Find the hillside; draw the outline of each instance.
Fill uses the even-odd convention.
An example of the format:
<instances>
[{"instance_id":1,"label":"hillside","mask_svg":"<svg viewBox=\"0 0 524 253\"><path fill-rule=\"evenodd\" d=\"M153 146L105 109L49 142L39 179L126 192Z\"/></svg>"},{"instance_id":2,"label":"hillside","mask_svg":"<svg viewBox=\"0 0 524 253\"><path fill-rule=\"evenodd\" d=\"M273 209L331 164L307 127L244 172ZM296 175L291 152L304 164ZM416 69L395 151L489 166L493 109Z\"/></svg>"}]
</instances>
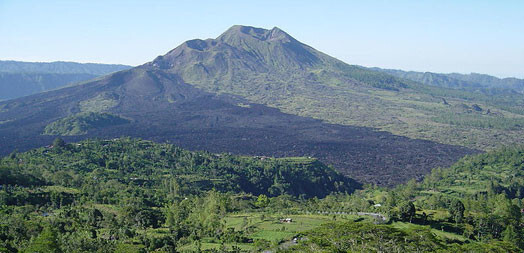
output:
<instances>
[{"instance_id":1,"label":"hillside","mask_svg":"<svg viewBox=\"0 0 524 253\"><path fill-rule=\"evenodd\" d=\"M451 243L441 239L430 229L424 226L419 226L413 225L406 228L399 228L389 225L378 225L367 222L342 221L325 224L319 228L307 232L301 235L308 239L302 241L290 248L280 252L381 252L473 252L478 253L501 252L521 252L519 248L509 243L496 241L492 242L486 241L485 242Z\"/></svg>"},{"instance_id":2,"label":"hillside","mask_svg":"<svg viewBox=\"0 0 524 253\"><path fill-rule=\"evenodd\" d=\"M377 210L401 221L412 223L408 226L398 223L396 227L411 227L424 226L437 236L442 232L449 233L447 246L453 243L475 242L489 242L496 248L490 249L469 243L467 252L523 252L524 246L523 228L524 218L524 184L522 172L524 161L524 147L507 147L482 154L467 156L448 168L436 168L420 182L411 181L392 190L376 188L367 188L361 194L370 202L383 204ZM519 249L497 249L495 245L506 247L512 245ZM466 249L457 250L461 252Z\"/></svg>"},{"instance_id":3,"label":"hillside","mask_svg":"<svg viewBox=\"0 0 524 253\"><path fill-rule=\"evenodd\" d=\"M130 68L130 66L121 65L99 64L85 64L70 62L57 62L45 63L29 62L7 61L0 61L0 100L6 100L20 97L63 87L69 84L85 81L100 76L114 72Z\"/></svg>"},{"instance_id":4,"label":"hillside","mask_svg":"<svg viewBox=\"0 0 524 253\"><path fill-rule=\"evenodd\" d=\"M481 194L503 194L512 199L517 198L521 199L524 198L524 147L509 147L479 155L465 157L448 169L434 169L431 174L427 175L422 186L436 192L440 192L455 196L473 196Z\"/></svg>"},{"instance_id":5,"label":"hillside","mask_svg":"<svg viewBox=\"0 0 524 253\"><path fill-rule=\"evenodd\" d=\"M434 167L450 165L453 161L474 151L459 147L401 137L367 128L328 124L318 120L283 113L275 109L249 102L237 97L208 93L183 83L174 75L152 70L134 69L115 74L98 81L31 97L29 104L27 99L13 100L0 106L4 123L0 125L0 133L5 143L0 147L5 155L15 149L24 150L28 148L42 146L53 140L54 136L41 135L57 133L70 136L66 140L78 140L91 137L113 138L126 135L160 141L168 141L192 150L206 150L214 152L231 152L244 155L285 156L309 156L318 158L323 162L334 165L339 171L363 181L389 185L415 177L420 177ZM105 121L113 124L105 124L101 127L97 124L83 124L84 120L78 116L89 112L109 114L127 120L123 125L117 121ZM77 128L74 124L83 125L81 129L73 131L67 130ZM18 120L9 121L10 117Z\"/></svg>"}]
</instances>

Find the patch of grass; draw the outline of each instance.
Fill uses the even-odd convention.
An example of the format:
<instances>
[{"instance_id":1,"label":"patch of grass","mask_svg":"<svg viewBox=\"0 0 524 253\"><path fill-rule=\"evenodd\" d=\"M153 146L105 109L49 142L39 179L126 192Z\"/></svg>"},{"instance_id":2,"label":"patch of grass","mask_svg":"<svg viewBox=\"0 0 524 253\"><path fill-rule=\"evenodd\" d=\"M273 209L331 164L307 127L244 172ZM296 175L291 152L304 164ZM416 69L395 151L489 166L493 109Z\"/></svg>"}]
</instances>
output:
<instances>
[{"instance_id":1,"label":"patch of grass","mask_svg":"<svg viewBox=\"0 0 524 253\"><path fill-rule=\"evenodd\" d=\"M333 222L333 215L327 215L304 214L298 215L287 215L260 213L240 213L238 214L231 214L224 218L225 224L227 228L233 228L238 231L248 228L248 237L254 239L263 239L276 244L293 239L294 236L302 232L305 232L319 227L323 224ZM366 216L344 215L337 215L337 220L371 220ZM222 245L217 242L206 242L206 240L202 240L202 249L219 249ZM228 247L236 246L242 249L250 250L254 247L252 243L226 243L225 246ZM280 223L279 218L290 218L294 221L290 223ZM186 245L181 249L186 250L195 250L195 245Z\"/></svg>"},{"instance_id":2,"label":"patch of grass","mask_svg":"<svg viewBox=\"0 0 524 253\"><path fill-rule=\"evenodd\" d=\"M425 225L425 226L409 223L403 222L396 222L392 223L393 228L394 227L403 230L410 229L414 229L418 227L426 227L430 228L430 231L441 240L450 241L458 241L463 242L467 240L468 239L463 236L455 233L448 232L430 227L429 225Z\"/></svg>"},{"instance_id":3,"label":"patch of grass","mask_svg":"<svg viewBox=\"0 0 524 253\"><path fill-rule=\"evenodd\" d=\"M82 135L86 134L89 130L108 126L115 125L123 124L129 122L128 120L119 117L108 113L101 113L90 112L86 113L81 113L66 117L53 122L45 127L43 135L52 135L71 136Z\"/></svg>"},{"instance_id":4,"label":"patch of grass","mask_svg":"<svg viewBox=\"0 0 524 253\"><path fill-rule=\"evenodd\" d=\"M118 104L118 101L108 96L103 94L100 94L90 99L79 102L80 110L83 112L102 112L106 111L115 106Z\"/></svg>"},{"instance_id":5,"label":"patch of grass","mask_svg":"<svg viewBox=\"0 0 524 253\"><path fill-rule=\"evenodd\" d=\"M44 192L59 192L71 194L79 194L80 192L80 190L73 188L66 187L55 185L51 186L47 186L44 188Z\"/></svg>"},{"instance_id":6,"label":"patch of grass","mask_svg":"<svg viewBox=\"0 0 524 253\"><path fill-rule=\"evenodd\" d=\"M254 228L253 238L264 239L270 241L276 241L292 239L293 235L302 232L313 229L323 224L333 221L333 215L315 215L311 214L297 215L265 215L263 220L261 217L262 214L256 213L247 213L245 214L238 214L229 216L225 218L227 227L234 227L237 231L241 229L245 218L250 226ZM366 216L346 215L336 215L337 219L356 219L361 217L368 219ZM290 223L282 223L278 220L281 218L290 218L294 221Z\"/></svg>"}]
</instances>

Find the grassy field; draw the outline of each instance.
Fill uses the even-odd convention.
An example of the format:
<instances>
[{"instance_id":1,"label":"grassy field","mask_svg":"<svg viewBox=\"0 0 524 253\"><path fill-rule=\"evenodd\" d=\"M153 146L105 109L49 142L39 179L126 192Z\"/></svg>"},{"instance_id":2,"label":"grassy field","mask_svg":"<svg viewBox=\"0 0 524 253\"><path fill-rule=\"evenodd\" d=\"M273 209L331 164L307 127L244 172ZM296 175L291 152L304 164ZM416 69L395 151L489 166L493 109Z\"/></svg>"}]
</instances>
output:
<instances>
[{"instance_id":1,"label":"grassy field","mask_svg":"<svg viewBox=\"0 0 524 253\"><path fill-rule=\"evenodd\" d=\"M272 247L277 247L280 243L291 240L299 233L308 231L316 228L323 224L335 221L364 220L371 220L368 216L345 215L322 215L312 214L284 215L260 213L240 213L238 214L231 214L224 218L224 223L227 228L233 228L236 230L248 230L250 238L254 239L254 241L261 240L269 242ZM201 243L201 249L220 249L220 247L224 247L228 248L237 247L244 250L251 250L255 249L254 243L227 243L223 244L210 238L204 238ZM179 249L189 251L196 249L196 245L190 244ZM294 221L290 223L281 223L280 218L290 218Z\"/></svg>"}]
</instances>

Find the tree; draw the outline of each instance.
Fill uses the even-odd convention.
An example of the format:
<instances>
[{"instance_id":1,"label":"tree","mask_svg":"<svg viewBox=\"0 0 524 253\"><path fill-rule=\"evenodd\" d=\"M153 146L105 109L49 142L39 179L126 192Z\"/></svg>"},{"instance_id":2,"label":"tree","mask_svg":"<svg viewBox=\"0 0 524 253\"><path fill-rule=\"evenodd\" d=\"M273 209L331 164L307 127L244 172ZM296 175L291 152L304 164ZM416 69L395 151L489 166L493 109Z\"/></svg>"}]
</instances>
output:
<instances>
[{"instance_id":1,"label":"tree","mask_svg":"<svg viewBox=\"0 0 524 253\"><path fill-rule=\"evenodd\" d=\"M522 240L521 235L519 234L517 229L512 225L508 225L502 234L503 238L503 241L510 243L519 247L523 247L524 246Z\"/></svg>"},{"instance_id":2,"label":"tree","mask_svg":"<svg viewBox=\"0 0 524 253\"><path fill-rule=\"evenodd\" d=\"M11 154L10 152L9 158L14 160L15 159L16 159L18 151L16 148Z\"/></svg>"},{"instance_id":3,"label":"tree","mask_svg":"<svg viewBox=\"0 0 524 253\"><path fill-rule=\"evenodd\" d=\"M449 210L448 210L453 219L456 223L460 223L463 221L465 208L463 204L460 200L456 199L453 199L449 207Z\"/></svg>"},{"instance_id":4,"label":"tree","mask_svg":"<svg viewBox=\"0 0 524 253\"><path fill-rule=\"evenodd\" d=\"M260 195L259 195L256 202L255 201L255 206L256 206L260 208L266 207L268 206L270 201L268 197L266 195L262 194Z\"/></svg>"},{"instance_id":5,"label":"tree","mask_svg":"<svg viewBox=\"0 0 524 253\"><path fill-rule=\"evenodd\" d=\"M467 222L464 226L463 236L465 236L467 238L471 239L475 233L475 229L471 224L467 224Z\"/></svg>"},{"instance_id":6,"label":"tree","mask_svg":"<svg viewBox=\"0 0 524 253\"><path fill-rule=\"evenodd\" d=\"M416 210L414 205L413 202L409 201L404 201L399 207L399 211L400 219L403 221L408 221L411 223L412 220L415 215Z\"/></svg>"},{"instance_id":7,"label":"tree","mask_svg":"<svg viewBox=\"0 0 524 253\"><path fill-rule=\"evenodd\" d=\"M103 215L98 209L94 208L88 211L88 216L87 225L88 223L91 227L98 228L100 227L100 224L103 219Z\"/></svg>"},{"instance_id":8,"label":"tree","mask_svg":"<svg viewBox=\"0 0 524 253\"><path fill-rule=\"evenodd\" d=\"M56 138L53 142L53 147L60 148L66 147L65 146L66 144L64 140L60 138Z\"/></svg>"},{"instance_id":9,"label":"tree","mask_svg":"<svg viewBox=\"0 0 524 253\"><path fill-rule=\"evenodd\" d=\"M30 244L24 251L24 252L28 252L35 253L33 252L44 253L51 253L60 252L60 250L57 238L56 233L46 226L42 231Z\"/></svg>"}]
</instances>

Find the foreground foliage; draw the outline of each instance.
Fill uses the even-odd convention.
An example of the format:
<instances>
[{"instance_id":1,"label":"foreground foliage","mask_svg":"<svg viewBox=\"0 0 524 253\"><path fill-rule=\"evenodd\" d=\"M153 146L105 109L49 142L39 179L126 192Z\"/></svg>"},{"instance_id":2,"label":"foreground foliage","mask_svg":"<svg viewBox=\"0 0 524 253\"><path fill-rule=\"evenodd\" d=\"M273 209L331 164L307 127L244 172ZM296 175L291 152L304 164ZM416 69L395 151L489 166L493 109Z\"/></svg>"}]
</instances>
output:
<instances>
[{"instance_id":1,"label":"foreground foliage","mask_svg":"<svg viewBox=\"0 0 524 253\"><path fill-rule=\"evenodd\" d=\"M358 185L312 158L290 158L244 157L203 152L192 152L167 144L125 138L112 140L90 140L70 145L59 139L49 146L24 153L13 153L0 161L0 251L14 252L255 252L264 250L294 252L523 252L522 188L521 174L524 148L509 148L490 153L465 158L449 169L437 169L422 182L411 181L392 190L368 185L363 190L353 191Z\"/></svg>"}]
</instances>

